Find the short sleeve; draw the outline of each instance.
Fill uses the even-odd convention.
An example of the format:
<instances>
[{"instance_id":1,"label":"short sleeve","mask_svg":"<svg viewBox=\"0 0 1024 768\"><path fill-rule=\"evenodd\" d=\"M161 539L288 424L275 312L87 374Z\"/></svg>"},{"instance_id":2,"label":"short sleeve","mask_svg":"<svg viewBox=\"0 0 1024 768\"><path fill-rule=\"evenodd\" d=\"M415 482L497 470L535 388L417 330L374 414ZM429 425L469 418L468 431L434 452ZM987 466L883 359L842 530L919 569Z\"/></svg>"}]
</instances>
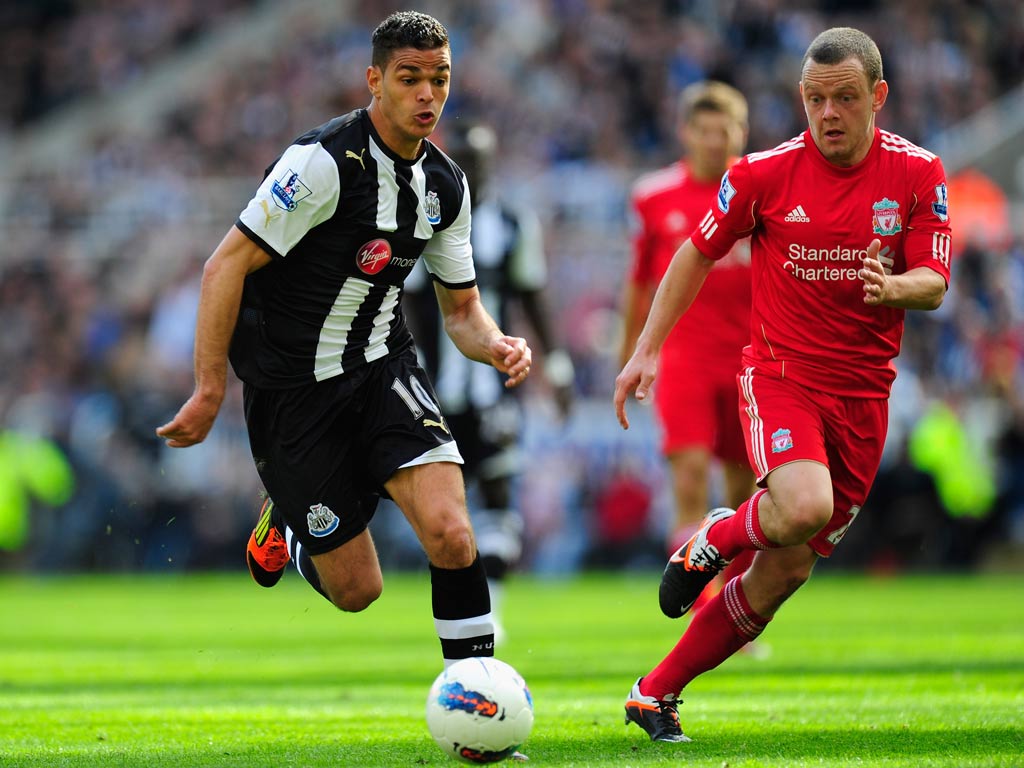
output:
<instances>
[{"instance_id":1,"label":"short sleeve","mask_svg":"<svg viewBox=\"0 0 1024 768\"><path fill-rule=\"evenodd\" d=\"M471 201L467 182L463 176L463 186L465 190L460 210L453 222L447 228L435 232L424 248L422 255L430 274L442 284L450 288L470 287L475 284L476 275L472 258L471 235Z\"/></svg>"},{"instance_id":2,"label":"short sleeve","mask_svg":"<svg viewBox=\"0 0 1024 768\"><path fill-rule=\"evenodd\" d=\"M243 231L272 255L284 258L308 232L335 214L340 196L339 174L335 160L319 143L290 146L276 163L246 207L239 216L238 223Z\"/></svg>"},{"instance_id":3,"label":"short sleeve","mask_svg":"<svg viewBox=\"0 0 1024 768\"><path fill-rule=\"evenodd\" d=\"M757 198L754 179L747 158L743 158L723 175L715 201L691 235L691 241L704 256L716 261L724 257L738 240L751 234L756 224L753 213Z\"/></svg>"},{"instance_id":4,"label":"short sleeve","mask_svg":"<svg viewBox=\"0 0 1024 768\"><path fill-rule=\"evenodd\" d=\"M929 267L943 276L948 285L950 277L951 229L945 173L940 159L935 157L915 180L914 187L915 206L911 211L904 248L906 266L908 270L923 266Z\"/></svg>"}]
</instances>

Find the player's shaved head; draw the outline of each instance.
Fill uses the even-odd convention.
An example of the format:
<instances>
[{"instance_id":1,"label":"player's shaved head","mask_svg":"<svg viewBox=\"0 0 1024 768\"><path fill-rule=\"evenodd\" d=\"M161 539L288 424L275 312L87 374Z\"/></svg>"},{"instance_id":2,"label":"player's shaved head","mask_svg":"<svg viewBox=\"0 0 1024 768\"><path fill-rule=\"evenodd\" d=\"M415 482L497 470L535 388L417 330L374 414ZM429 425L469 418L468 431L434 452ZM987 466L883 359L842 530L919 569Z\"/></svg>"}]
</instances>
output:
<instances>
[{"instance_id":1,"label":"player's shaved head","mask_svg":"<svg viewBox=\"0 0 1024 768\"><path fill-rule=\"evenodd\" d=\"M835 65L854 57L861 63L871 86L883 79L882 59L878 47L870 37L859 30L848 27L836 27L823 31L812 41L803 58L801 65L801 74L805 71L808 62L826 65Z\"/></svg>"}]
</instances>

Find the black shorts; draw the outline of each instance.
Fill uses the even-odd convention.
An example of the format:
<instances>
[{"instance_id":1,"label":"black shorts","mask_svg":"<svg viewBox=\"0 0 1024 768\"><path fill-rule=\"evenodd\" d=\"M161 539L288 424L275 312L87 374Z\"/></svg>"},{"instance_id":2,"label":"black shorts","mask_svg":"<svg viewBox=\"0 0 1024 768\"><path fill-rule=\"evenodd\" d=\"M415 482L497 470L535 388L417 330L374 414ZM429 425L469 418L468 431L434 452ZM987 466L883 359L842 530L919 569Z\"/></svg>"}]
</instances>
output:
<instances>
[{"instance_id":1,"label":"black shorts","mask_svg":"<svg viewBox=\"0 0 1024 768\"><path fill-rule=\"evenodd\" d=\"M430 381L411 350L377 360L349 374L290 389L270 390L244 386L244 403L251 450L259 476L286 523L310 554L320 554L334 549L366 530L386 481L402 466L435 461L463 462L440 410Z\"/></svg>"}]
</instances>

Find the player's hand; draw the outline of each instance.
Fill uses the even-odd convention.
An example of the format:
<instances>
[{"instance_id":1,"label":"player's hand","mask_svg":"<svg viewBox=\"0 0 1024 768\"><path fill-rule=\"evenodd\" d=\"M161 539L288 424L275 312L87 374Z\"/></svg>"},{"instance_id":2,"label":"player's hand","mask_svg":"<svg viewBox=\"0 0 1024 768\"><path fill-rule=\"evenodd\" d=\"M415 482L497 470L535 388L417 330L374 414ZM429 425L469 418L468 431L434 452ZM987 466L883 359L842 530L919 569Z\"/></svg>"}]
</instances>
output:
<instances>
[{"instance_id":1,"label":"player's hand","mask_svg":"<svg viewBox=\"0 0 1024 768\"><path fill-rule=\"evenodd\" d=\"M888 298L888 278L878 256L881 245L880 240L876 238L870 244L858 275L863 280L864 302L869 305L874 306L883 304Z\"/></svg>"},{"instance_id":2,"label":"player's hand","mask_svg":"<svg viewBox=\"0 0 1024 768\"><path fill-rule=\"evenodd\" d=\"M188 447L202 442L208 434L212 427L220 407L221 399L203 396L195 392L182 406L172 421L156 429L156 434L165 440L167 446L177 448Z\"/></svg>"},{"instance_id":3,"label":"player's hand","mask_svg":"<svg viewBox=\"0 0 1024 768\"><path fill-rule=\"evenodd\" d=\"M530 372L532 360L532 352L525 339L520 337L500 336L492 342L490 351L493 366L500 371L508 376L505 384L505 388L513 388L524 382Z\"/></svg>"},{"instance_id":4,"label":"player's hand","mask_svg":"<svg viewBox=\"0 0 1024 768\"><path fill-rule=\"evenodd\" d=\"M625 403L628 396L634 393L637 400L642 403L647 401L651 395L651 388L657 373L657 355L648 355L636 351L616 378L615 383L614 402L616 415L621 426L625 429L629 429L629 422L625 412Z\"/></svg>"}]
</instances>

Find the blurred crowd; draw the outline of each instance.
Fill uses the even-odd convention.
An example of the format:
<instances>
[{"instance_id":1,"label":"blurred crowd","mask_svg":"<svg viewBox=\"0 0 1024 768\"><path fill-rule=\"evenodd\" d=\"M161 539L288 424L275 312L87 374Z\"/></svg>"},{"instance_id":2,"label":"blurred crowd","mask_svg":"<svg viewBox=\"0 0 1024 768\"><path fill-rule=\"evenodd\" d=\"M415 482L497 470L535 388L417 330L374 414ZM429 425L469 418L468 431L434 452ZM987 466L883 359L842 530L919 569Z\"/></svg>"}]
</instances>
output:
<instances>
[{"instance_id":1,"label":"blurred crowd","mask_svg":"<svg viewBox=\"0 0 1024 768\"><path fill-rule=\"evenodd\" d=\"M250 462L236 383L207 444L184 452L164 448L152 433L190 394L192 329L202 263L247 201L269 163L303 130L369 102L364 76L372 29L397 2L352 2L334 25L284 15L275 42L208 73L195 97L167 103L144 130L110 129L86 137L89 149L62 166L0 177L0 353L0 428L24 441L11 455L31 456L25 445L51 445L67 460L66 472L39 473L37 461L13 461L0 478L0 569L195 568L237 565L258 504L259 484ZM688 83L711 76L737 85L751 101L751 151L771 147L806 127L796 89L800 59L809 41L824 27L848 24L867 30L880 45L892 94L879 123L921 145L1019 84L1024 67L1024 14L1017 0L825 0L782 4L776 0L626 2L619 0L441 0L416 4L449 26L454 58L453 92L442 121L485 119L499 128L501 194L534 205L544 222L551 280L549 301L576 365L578 399L592 402L581 441L558 442L574 430L539 427L528 433L543 460L522 478L538 568L554 540L579 553L574 563L587 564L589 553L614 551L622 564L631 541L648 542L664 490L651 433L648 449L623 448L610 409L619 290L628 255L627 193L639 174L673 160L676 95ZM886 530L891 552L851 542L849 562L973 566L989 553L993 542L1024 544L1024 243L1010 236L959 239L952 291L940 312L910 317L893 400L891 446L863 536ZM0 101L0 134L20 138L70 104L116 98L122 89L269 5L251 0L52 0L5 3L0 17L8 74ZM916 429L938 404L948 408L968 445L929 459L913 449ZM992 491L957 507L941 459L963 449ZM544 390L532 384L529 406L544 426ZM622 503L644 506L630 532Z\"/></svg>"}]
</instances>

